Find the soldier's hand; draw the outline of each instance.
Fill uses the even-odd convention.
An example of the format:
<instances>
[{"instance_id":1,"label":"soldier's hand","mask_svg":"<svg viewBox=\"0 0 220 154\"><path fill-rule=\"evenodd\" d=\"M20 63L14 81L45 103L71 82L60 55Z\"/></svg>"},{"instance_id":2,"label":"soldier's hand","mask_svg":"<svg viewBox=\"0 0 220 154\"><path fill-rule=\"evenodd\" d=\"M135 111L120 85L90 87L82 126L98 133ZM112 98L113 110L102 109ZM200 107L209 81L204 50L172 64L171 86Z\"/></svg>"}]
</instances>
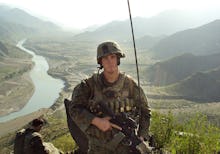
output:
<instances>
[{"instance_id":1,"label":"soldier's hand","mask_svg":"<svg viewBox=\"0 0 220 154\"><path fill-rule=\"evenodd\" d=\"M105 132L112 129L112 126L109 120L112 119L110 117L98 118L100 117L95 117L92 121L91 123L94 125L99 129L104 132Z\"/></svg>"},{"instance_id":2,"label":"soldier's hand","mask_svg":"<svg viewBox=\"0 0 220 154\"><path fill-rule=\"evenodd\" d=\"M110 124L112 128L110 129L114 128L120 130L121 130L123 129L119 126L115 124L110 122ZM105 119L109 121L111 118L112 117L105 117L102 119Z\"/></svg>"},{"instance_id":3,"label":"soldier's hand","mask_svg":"<svg viewBox=\"0 0 220 154\"><path fill-rule=\"evenodd\" d=\"M115 124L111 123L112 128L113 128L117 129L121 131L123 129L121 127Z\"/></svg>"},{"instance_id":4,"label":"soldier's hand","mask_svg":"<svg viewBox=\"0 0 220 154\"><path fill-rule=\"evenodd\" d=\"M101 118L96 117L92 120L92 124L94 125L104 132L112 129L113 128L120 130L121 130L123 129L119 126L110 122L109 119L110 121L111 117L107 117Z\"/></svg>"}]
</instances>

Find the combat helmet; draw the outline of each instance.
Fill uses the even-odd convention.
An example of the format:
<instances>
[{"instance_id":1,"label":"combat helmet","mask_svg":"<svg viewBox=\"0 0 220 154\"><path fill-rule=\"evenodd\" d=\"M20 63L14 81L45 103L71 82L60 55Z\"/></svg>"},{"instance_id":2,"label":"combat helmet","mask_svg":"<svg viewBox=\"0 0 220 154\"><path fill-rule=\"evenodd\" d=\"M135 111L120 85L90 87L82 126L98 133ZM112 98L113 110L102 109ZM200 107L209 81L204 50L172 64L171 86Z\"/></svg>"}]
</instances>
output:
<instances>
[{"instance_id":1,"label":"combat helmet","mask_svg":"<svg viewBox=\"0 0 220 154\"><path fill-rule=\"evenodd\" d=\"M104 42L98 45L97 50L97 63L101 65L100 62L101 58L104 56L106 56L110 54L116 54L118 57L118 59L125 57L125 55L126 54L122 53L122 50L118 44L119 43L117 43L113 41L107 41L105 42ZM119 63L120 65L120 60Z\"/></svg>"}]
</instances>

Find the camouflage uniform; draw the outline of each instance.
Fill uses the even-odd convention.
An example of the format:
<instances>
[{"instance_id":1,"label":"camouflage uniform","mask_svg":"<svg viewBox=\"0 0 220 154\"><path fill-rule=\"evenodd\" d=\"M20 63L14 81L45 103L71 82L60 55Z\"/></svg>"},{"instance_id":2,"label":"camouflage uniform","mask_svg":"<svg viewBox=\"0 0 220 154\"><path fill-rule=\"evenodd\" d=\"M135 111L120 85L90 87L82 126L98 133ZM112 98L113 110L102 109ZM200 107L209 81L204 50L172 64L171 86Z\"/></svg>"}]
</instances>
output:
<instances>
[{"instance_id":1,"label":"camouflage uniform","mask_svg":"<svg viewBox=\"0 0 220 154\"><path fill-rule=\"evenodd\" d=\"M100 111L97 103L102 101L116 114L124 112L138 123L139 123L138 135L147 138L148 136L148 130L150 122L150 108L149 110L147 99L142 89L141 90L130 76L120 72L118 80L113 83L110 83L105 80L103 73L99 74L95 74L89 78L84 80L78 85L74 89L72 96L72 100L68 107L68 113L73 121L79 128L87 137L89 142L89 154L106 154L111 153L129 154L129 148L125 143L123 134L119 130L114 128L111 130L104 132L100 130L95 126L90 123L96 117L102 118L108 116L107 114ZM112 54L117 55L117 65L120 65L120 58L125 57L119 45L116 42L108 41L100 44L97 49L97 63L100 64L100 68L102 68L102 57ZM141 115L139 115L139 111L141 111ZM138 96L140 91L140 97Z\"/></svg>"},{"instance_id":2,"label":"camouflage uniform","mask_svg":"<svg viewBox=\"0 0 220 154\"><path fill-rule=\"evenodd\" d=\"M48 153L45 149L44 144L43 146L43 142L41 134L40 134L33 129L28 128L27 130L26 128L27 133L25 137L24 144L24 150L25 154L48 154Z\"/></svg>"},{"instance_id":3,"label":"camouflage uniform","mask_svg":"<svg viewBox=\"0 0 220 154\"><path fill-rule=\"evenodd\" d=\"M97 109L97 102L104 101L112 111L116 114L121 112L125 112L138 123L140 117L140 122L139 126L138 135L147 138L148 136L148 130L150 122L150 111L148 105L147 99L142 89L140 90L140 94L141 100L139 100L139 89L136 83L128 76L123 73L120 73L118 81L114 83L108 83L105 79L103 73L100 74L95 74L91 77L83 81L78 85L74 89L72 96L72 101L69 112L71 117L74 121L79 127L87 136L89 140L89 146L90 150L89 153L97 153L101 154L114 153L129 153L129 148L123 143L123 139L119 144L115 145L113 143L117 143L117 139L114 140L115 136L119 133L119 130L113 128L111 131L103 132L93 125L91 125L91 122L94 117L106 117L105 113L99 112ZM139 106L141 111L141 115L139 118L138 111Z\"/></svg>"}]
</instances>

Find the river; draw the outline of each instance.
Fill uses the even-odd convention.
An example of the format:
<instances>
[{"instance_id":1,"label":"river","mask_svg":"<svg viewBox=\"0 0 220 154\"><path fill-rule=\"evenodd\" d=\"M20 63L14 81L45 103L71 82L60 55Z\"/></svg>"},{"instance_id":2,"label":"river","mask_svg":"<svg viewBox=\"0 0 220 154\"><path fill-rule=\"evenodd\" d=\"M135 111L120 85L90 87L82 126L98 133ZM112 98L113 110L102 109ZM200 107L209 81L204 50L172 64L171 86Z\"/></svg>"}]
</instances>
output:
<instances>
[{"instance_id":1,"label":"river","mask_svg":"<svg viewBox=\"0 0 220 154\"><path fill-rule=\"evenodd\" d=\"M49 66L45 58L41 56L37 55L32 51L25 48L23 46L26 40L25 39L18 42L17 47L33 56L32 60L35 64L33 68L30 72L30 76L34 84L35 88L34 94L32 96L28 102L22 109L18 111L2 117L0 117L0 122L5 122L13 119L33 112L38 110L42 108L48 108L55 103L56 100L59 96L59 94L64 86L64 81L60 80L61 79L56 79L50 76L47 72L49 68Z\"/></svg>"}]
</instances>

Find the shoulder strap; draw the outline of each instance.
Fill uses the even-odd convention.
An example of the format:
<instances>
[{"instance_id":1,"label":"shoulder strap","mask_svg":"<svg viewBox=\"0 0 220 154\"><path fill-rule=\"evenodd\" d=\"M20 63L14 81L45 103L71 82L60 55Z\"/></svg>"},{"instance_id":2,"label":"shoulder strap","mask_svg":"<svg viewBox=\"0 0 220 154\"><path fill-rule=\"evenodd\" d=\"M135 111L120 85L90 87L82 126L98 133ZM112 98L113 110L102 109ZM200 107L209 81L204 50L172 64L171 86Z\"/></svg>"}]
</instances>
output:
<instances>
[{"instance_id":1,"label":"shoulder strap","mask_svg":"<svg viewBox=\"0 0 220 154\"><path fill-rule=\"evenodd\" d=\"M38 132L34 132L31 134L32 138L36 137L40 137L41 138L42 137L41 134L38 133Z\"/></svg>"},{"instance_id":2,"label":"shoulder strap","mask_svg":"<svg viewBox=\"0 0 220 154\"><path fill-rule=\"evenodd\" d=\"M98 77L99 77L97 73L93 74L90 78L86 79L85 80L86 84L90 87L90 91L91 90L89 99L92 99L94 96L94 92L95 86L96 86L98 81Z\"/></svg>"},{"instance_id":3,"label":"shoulder strap","mask_svg":"<svg viewBox=\"0 0 220 154\"><path fill-rule=\"evenodd\" d=\"M134 82L131 76L127 75L124 76L126 76L125 79L125 83L127 87L128 85L129 91L129 95L132 96L134 95Z\"/></svg>"}]
</instances>

